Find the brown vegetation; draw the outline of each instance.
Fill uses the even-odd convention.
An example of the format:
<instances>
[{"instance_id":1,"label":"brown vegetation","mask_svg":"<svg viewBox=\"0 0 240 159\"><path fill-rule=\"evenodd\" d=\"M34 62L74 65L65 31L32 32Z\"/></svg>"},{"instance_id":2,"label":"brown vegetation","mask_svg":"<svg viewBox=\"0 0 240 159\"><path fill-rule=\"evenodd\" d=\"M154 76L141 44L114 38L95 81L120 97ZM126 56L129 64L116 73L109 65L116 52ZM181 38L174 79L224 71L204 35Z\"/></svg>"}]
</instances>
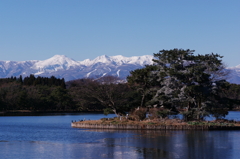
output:
<instances>
[{"instance_id":1,"label":"brown vegetation","mask_svg":"<svg viewBox=\"0 0 240 159\"><path fill-rule=\"evenodd\" d=\"M240 122L238 122L231 120L224 120L206 121L200 121L202 122L196 121L186 122L182 120L178 119L167 119L169 118L163 119L147 119L138 121L134 120L130 120L126 117L122 117L120 118L117 117L113 118L103 118L99 120L93 120L79 121L76 123L89 124L99 124L106 125L113 124L118 125L116 124L127 125L140 125L138 126L145 125L152 125L156 126L165 125L172 125L176 126L185 125L196 125L205 126L203 125L210 126L240 126Z\"/></svg>"}]
</instances>

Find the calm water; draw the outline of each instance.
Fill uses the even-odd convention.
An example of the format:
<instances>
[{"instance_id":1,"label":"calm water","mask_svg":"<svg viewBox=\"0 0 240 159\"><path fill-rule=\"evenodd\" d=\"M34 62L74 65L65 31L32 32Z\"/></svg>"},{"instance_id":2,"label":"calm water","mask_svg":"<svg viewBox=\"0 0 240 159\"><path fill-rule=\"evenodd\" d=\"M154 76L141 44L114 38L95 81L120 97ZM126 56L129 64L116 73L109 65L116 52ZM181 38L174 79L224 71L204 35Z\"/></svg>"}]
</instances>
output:
<instances>
[{"instance_id":1,"label":"calm water","mask_svg":"<svg viewBox=\"0 0 240 159\"><path fill-rule=\"evenodd\" d=\"M240 131L114 131L92 130L73 128L72 129L70 124L72 120L90 119L92 120L101 118L106 116L99 114L91 114L78 114L42 116L16 116L0 117L0 158L3 159L7 158L16 159L27 159L42 158L47 159L72 158L70 159L81 158L85 159L94 158L100 159L102 158L131 159L152 158L175 159L240 159ZM230 112L227 118L239 120L240 112Z\"/></svg>"}]
</instances>

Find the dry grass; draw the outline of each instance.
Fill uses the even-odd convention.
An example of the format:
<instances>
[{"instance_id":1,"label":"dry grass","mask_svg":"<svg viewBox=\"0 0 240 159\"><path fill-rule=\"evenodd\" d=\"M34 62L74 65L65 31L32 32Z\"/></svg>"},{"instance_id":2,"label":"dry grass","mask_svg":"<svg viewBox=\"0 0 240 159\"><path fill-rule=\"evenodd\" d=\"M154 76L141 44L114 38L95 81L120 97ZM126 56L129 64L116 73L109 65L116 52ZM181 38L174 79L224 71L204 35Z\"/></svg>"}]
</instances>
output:
<instances>
[{"instance_id":1,"label":"dry grass","mask_svg":"<svg viewBox=\"0 0 240 159\"><path fill-rule=\"evenodd\" d=\"M118 118L102 118L104 119L97 120L93 120L79 121L80 123L91 124L102 124L106 125L113 124L134 125L156 125L154 126L161 125L204 125L229 126L240 126L240 122L224 121L210 121L212 122L206 121L198 121L184 122L183 120L177 119L146 119L141 121L137 121L129 120L125 118L122 118L121 120Z\"/></svg>"},{"instance_id":2,"label":"dry grass","mask_svg":"<svg viewBox=\"0 0 240 159\"><path fill-rule=\"evenodd\" d=\"M149 119L141 121L136 121L125 119L120 120L119 118L104 118L100 120L91 120L83 121L79 121L80 123L91 124L118 124L135 125L187 125L187 123L180 120L174 119L158 120L149 120Z\"/></svg>"}]
</instances>

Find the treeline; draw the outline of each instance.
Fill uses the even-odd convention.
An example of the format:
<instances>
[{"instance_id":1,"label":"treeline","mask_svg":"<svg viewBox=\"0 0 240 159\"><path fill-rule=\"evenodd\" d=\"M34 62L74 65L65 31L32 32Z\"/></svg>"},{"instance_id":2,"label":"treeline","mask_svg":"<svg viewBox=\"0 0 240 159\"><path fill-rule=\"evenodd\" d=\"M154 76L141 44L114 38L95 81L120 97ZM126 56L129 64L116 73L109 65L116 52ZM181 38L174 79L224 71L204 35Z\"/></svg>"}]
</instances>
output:
<instances>
[{"instance_id":1,"label":"treeline","mask_svg":"<svg viewBox=\"0 0 240 159\"><path fill-rule=\"evenodd\" d=\"M32 75L23 79L14 77L8 78L0 79L0 111L17 110L44 111L101 111L105 110L105 114L111 112L114 110L118 113L123 113L139 106L145 107L148 105L148 101L152 99L154 95L153 93L149 92L147 88L151 88L146 81L144 83L144 72L146 76L149 72L155 68L152 66L148 66L147 68L136 70L132 72L131 78L129 77L128 83L117 83L118 78L111 76L107 76L100 79L81 79L65 82L64 79L60 79L53 77L35 77ZM223 98L229 98L233 102L229 102L225 107L229 110L240 110L240 103L237 102L240 100L240 85L234 84L229 84L226 92L220 96ZM135 82L132 81L136 73L143 75L138 77ZM142 84L143 88L140 88L140 84Z\"/></svg>"},{"instance_id":2,"label":"treeline","mask_svg":"<svg viewBox=\"0 0 240 159\"><path fill-rule=\"evenodd\" d=\"M100 79L82 79L70 81L65 83L64 79L58 79L53 76L49 78L47 77L36 77L33 75L24 78L20 77L15 77L0 79L0 111L28 110L33 111L101 111L105 110L106 113L112 112L112 110L108 109L104 109L110 106L116 107L117 110L125 111L129 111L131 107L136 107L139 97L138 93L130 88L127 83L114 83L117 79L117 78L109 76L104 77Z\"/></svg>"},{"instance_id":3,"label":"treeline","mask_svg":"<svg viewBox=\"0 0 240 159\"><path fill-rule=\"evenodd\" d=\"M230 101L230 105L229 109L232 110L236 110L240 111L240 85L238 84L229 84L229 86L226 92L226 94L224 94L221 96L229 99L230 99L231 103Z\"/></svg>"},{"instance_id":4,"label":"treeline","mask_svg":"<svg viewBox=\"0 0 240 159\"><path fill-rule=\"evenodd\" d=\"M39 110L46 111L55 111L71 109L74 105L72 103L72 99L69 95L66 87L64 79L60 79L53 77L53 76L49 78L45 77L36 77L33 75L28 76L30 77L25 77L23 80L21 76L18 78L14 77L2 79L0 79L0 111L17 110L30 110L35 111Z\"/></svg>"},{"instance_id":5,"label":"treeline","mask_svg":"<svg viewBox=\"0 0 240 159\"><path fill-rule=\"evenodd\" d=\"M104 114L112 113L119 114L123 114L128 111L138 106L141 99L141 96L137 90L133 89L126 83L119 83L118 78L113 76L105 76L98 79L83 79L75 80L67 82L67 89L74 102L76 107L79 111L83 111L88 110L86 111L97 110L104 110Z\"/></svg>"},{"instance_id":6,"label":"treeline","mask_svg":"<svg viewBox=\"0 0 240 159\"><path fill-rule=\"evenodd\" d=\"M26 77L23 79L21 75L19 78L15 77L8 78L0 79L0 85L7 84L5 83L17 82L23 85L29 85L27 86L35 85L33 86L39 85L46 86L44 85L49 86L62 86L60 87L64 88L66 87L64 78L60 79L53 76L49 77L51 78L46 77L42 77L38 76L37 79L34 75L30 74L32 75Z\"/></svg>"}]
</instances>

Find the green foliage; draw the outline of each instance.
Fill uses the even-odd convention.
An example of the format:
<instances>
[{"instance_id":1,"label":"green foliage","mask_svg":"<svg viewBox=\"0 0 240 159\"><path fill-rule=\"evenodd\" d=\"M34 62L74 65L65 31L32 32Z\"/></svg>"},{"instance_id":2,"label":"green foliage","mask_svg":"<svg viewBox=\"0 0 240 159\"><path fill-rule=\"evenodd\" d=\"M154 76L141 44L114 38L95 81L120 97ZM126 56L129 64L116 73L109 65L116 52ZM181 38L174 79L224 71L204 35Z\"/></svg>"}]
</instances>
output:
<instances>
[{"instance_id":1,"label":"green foliage","mask_svg":"<svg viewBox=\"0 0 240 159\"><path fill-rule=\"evenodd\" d=\"M234 124L233 123L229 123L223 122L224 123L218 122L207 122L193 121L189 121L188 124L191 125L207 126L234 126Z\"/></svg>"},{"instance_id":2,"label":"green foliage","mask_svg":"<svg viewBox=\"0 0 240 159\"><path fill-rule=\"evenodd\" d=\"M104 111L104 115L108 115L109 114L114 113L112 109L110 108L105 108Z\"/></svg>"},{"instance_id":3,"label":"green foliage","mask_svg":"<svg viewBox=\"0 0 240 159\"><path fill-rule=\"evenodd\" d=\"M66 89L62 87L61 82L64 82L64 79L61 80L54 77L49 78L43 77L45 78L39 77L35 78L32 74L30 77L25 77L23 80L21 75L19 78L13 77L4 79L0 79L0 109L5 111L10 110L33 110L33 111L37 110L46 111L66 110L73 109L69 106L72 104L72 100L68 93ZM36 83L42 80L47 83ZM52 83L49 81L53 81Z\"/></svg>"},{"instance_id":4,"label":"green foliage","mask_svg":"<svg viewBox=\"0 0 240 159\"><path fill-rule=\"evenodd\" d=\"M190 125L205 125L205 123L203 122L195 121L191 121L187 123Z\"/></svg>"},{"instance_id":5,"label":"green foliage","mask_svg":"<svg viewBox=\"0 0 240 159\"><path fill-rule=\"evenodd\" d=\"M216 118L216 120L220 119L224 119L227 114L228 116L228 109L226 108L212 108L211 112L212 116Z\"/></svg>"},{"instance_id":6,"label":"green foliage","mask_svg":"<svg viewBox=\"0 0 240 159\"><path fill-rule=\"evenodd\" d=\"M26 90L23 90L20 92L19 93L17 104L19 107L19 109L28 109L29 104L28 106L27 94Z\"/></svg>"},{"instance_id":7,"label":"green foliage","mask_svg":"<svg viewBox=\"0 0 240 159\"><path fill-rule=\"evenodd\" d=\"M110 122L112 123L110 124L119 124L120 122L115 120Z\"/></svg>"},{"instance_id":8,"label":"green foliage","mask_svg":"<svg viewBox=\"0 0 240 159\"><path fill-rule=\"evenodd\" d=\"M53 76L49 77L51 78L46 77L42 77L38 76L37 78L33 75L32 74L28 77L25 77L23 81L23 84L26 85L30 86L31 85L40 85L55 86L59 86L63 88L66 88L65 81L64 79L59 79ZM21 77L20 75L19 81L21 81Z\"/></svg>"},{"instance_id":9,"label":"green foliage","mask_svg":"<svg viewBox=\"0 0 240 159\"><path fill-rule=\"evenodd\" d=\"M151 94L151 92L150 88L151 88L156 85L157 82L155 76L152 75L152 71L154 71L158 68L156 66L152 65L146 65L145 67L141 69L137 69L130 72L130 76L127 77L128 84L134 89L138 91L141 96L141 101L140 105L141 107L146 106L146 103L151 99L153 94Z\"/></svg>"}]
</instances>

